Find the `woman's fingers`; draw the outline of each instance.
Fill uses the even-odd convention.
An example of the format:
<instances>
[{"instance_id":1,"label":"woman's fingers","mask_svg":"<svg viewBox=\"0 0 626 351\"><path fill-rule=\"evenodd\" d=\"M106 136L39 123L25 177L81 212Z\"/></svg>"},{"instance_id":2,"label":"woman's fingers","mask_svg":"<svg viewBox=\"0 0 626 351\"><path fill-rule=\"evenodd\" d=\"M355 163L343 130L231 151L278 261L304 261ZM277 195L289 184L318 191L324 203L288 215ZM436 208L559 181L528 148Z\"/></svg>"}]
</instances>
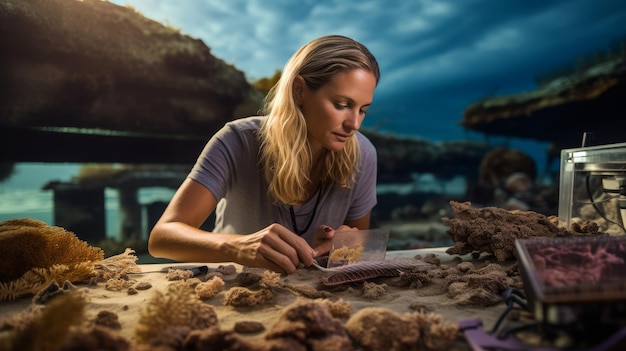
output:
<instances>
[{"instance_id":1,"label":"woman's fingers","mask_svg":"<svg viewBox=\"0 0 626 351\"><path fill-rule=\"evenodd\" d=\"M301 263L308 267L312 264L315 252L304 239L296 235L283 226L277 224L273 224L261 232L256 233L257 247L255 254L255 261L257 265L271 269L283 273L293 273Z\"/></svg>"}]
</instances>

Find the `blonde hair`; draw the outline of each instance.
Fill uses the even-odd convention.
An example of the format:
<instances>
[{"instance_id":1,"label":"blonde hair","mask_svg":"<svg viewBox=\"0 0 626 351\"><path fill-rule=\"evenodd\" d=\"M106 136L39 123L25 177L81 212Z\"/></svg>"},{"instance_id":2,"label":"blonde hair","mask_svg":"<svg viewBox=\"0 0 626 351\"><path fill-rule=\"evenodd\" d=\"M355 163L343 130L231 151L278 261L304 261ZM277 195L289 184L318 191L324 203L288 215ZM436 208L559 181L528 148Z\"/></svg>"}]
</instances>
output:
<instances>
[{"instance_id":1,"label":"blonde hair","mask_svg":"<svg viewBox=\"0 0 626 351\"><path fill-rule=\"evenodd\" d=\"M316 90L326 84L338 73L360 69L364 69L374 74L377 84L380 78L379 68L376 59L364 45L348 37L337 35L328 35L316 39L302 46L285 65L280 80L272 88L266 97L263 112L267 117L263 120L259 132L261 143L261 159L264 175L269 185L268 194L276 201L288 204L293 204L306 200L307 195L306 184L311 181L309 174L312 167L313 157L307 138L307 126L303 115L294 97L293 88L296 77L301 76L309 89ZM332 152L327 149L322 157L323 167L322 182L324 186L333 182L344 188L349 188L353 185L360 160L360 149L356 136L348 139L345 146L340 151Z\"/></svg>"}]
</instances>

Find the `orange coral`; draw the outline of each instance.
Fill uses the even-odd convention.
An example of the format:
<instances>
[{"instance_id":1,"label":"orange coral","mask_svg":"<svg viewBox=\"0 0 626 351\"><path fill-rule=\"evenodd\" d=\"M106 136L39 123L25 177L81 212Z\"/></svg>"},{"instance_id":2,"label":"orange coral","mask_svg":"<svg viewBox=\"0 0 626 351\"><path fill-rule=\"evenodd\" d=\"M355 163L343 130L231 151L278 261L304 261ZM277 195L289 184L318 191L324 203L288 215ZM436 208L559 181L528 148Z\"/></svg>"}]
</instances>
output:
<instances>
[{"instance_id":1,"label":"orange coral","mask_svg":"<svg viewBox=\"0 0 626 351\"><path fill-rule=\"evenodd\" d=\"M0 262L0 301L14 299L21 296L35 293L49 284L52 280L76 282L86 280L96 274L94 270L94 263L103 259L105 253L99 248L90 246L87 242L79 240L74 233L67 231L61 227L49 226L44 222L27 218L22 218L0 222L0 257L4 258Z\"/></svg>"},{"instance_id":2,"label":"orange coral","mask_svg":"<svg viewBox=\"0 0 626 351\"><path fill-rule=\"evenodd\" d=\"M87 242L79 240L75 234L57 226L50 226L42 221L26 218L21 218L0 222L0 255L3 259L0 264L0 282L8 282L19 278L28 271L34 268L48 268L57 264L63 264L71 266L87 261L95 262L104 259L104 252L99 248L89 246Z\"/></svg>"}]
</instances>

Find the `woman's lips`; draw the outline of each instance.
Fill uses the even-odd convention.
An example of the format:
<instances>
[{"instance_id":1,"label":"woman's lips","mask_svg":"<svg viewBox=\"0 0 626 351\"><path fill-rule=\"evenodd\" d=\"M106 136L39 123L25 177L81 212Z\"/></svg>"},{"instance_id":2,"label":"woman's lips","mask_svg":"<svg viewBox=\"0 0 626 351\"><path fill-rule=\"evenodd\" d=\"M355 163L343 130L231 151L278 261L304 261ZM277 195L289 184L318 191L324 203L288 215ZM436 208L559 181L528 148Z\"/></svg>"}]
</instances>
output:
<instances>
[{"instance_id":1,"label":"woman's lips","mask_svg":"<svg viewBox=\"0 0 626 351\"><path fill-rule=\"evenodd\" d=\"M339 133L333 133L338 141L343 142L347 141L347 140L351 135Z\"/></svg>"}]
</instances>

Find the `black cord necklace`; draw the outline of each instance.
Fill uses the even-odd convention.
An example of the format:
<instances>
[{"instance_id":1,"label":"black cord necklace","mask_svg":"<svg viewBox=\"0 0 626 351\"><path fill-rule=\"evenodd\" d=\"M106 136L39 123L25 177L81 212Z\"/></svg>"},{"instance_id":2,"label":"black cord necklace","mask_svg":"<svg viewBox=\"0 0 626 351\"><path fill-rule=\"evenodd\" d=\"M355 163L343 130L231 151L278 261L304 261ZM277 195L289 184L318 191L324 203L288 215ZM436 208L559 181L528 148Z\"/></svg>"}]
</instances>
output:
<instances>
[{"instance_id":1,"label":"black cord necklace","mask_svg":"<svg viewBox=\"0 0 626 351\"><path fill-rule=\"evenodd\" d=\"M290 205L289 209L293 228L294 232L300 236L307 232L311 225L316 213L320 201L322 189L321 183L318 189L316 202L314 206L313 212L309 219L309 220L305 228L301 231L298 230L296 220L295 213L293 207L293 205Z\"/></svg>"}]
</instances>

